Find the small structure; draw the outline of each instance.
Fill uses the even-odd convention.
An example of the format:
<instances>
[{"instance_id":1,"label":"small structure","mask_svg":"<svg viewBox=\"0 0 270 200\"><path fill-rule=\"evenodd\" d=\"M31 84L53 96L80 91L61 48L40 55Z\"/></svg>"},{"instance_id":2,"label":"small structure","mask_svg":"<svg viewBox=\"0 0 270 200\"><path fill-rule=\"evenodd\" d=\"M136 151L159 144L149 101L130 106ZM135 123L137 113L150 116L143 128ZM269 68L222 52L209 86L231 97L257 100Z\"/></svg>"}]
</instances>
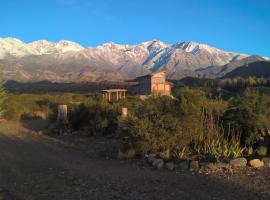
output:
<instances>
[{"instance_id":1,"label":"small structure","mask_svg":"<svg viewBox=\"0 0 270 200\"><path fill-rule=\"evenodd\" d=\"M57 123L62 124L67 124L68 122L67 116L68 108L67 110L67 105L59 105L58 108L58 110Z\"/></svg>"},{"instance_id":2,"label":"small structure","mask_svg":"<svg viewBox=\"0 0 270 200\"><path fill-rule=\"evenodd\" d=\"M118 101L126 98L126 94L127 90L125 89L110 89L106 90L102 90L102 95L103 99L105 99L111 102L112 101Z\"/></svg>"},{"instance_id":3,"label":"small structure","mask_svg":"<svg viewBox=\"0 0 270 200\"><path fill-rule=\"evenodd\" d=\"M162 95L171 95L171 89L173 85L173 84L167 81L166 80L166 72L164 71L160 71L147 75L138 77L133 81L137 82L134 89L135 94L142 95L149 95L153 94Z\"/></svg>"}]
</instances>

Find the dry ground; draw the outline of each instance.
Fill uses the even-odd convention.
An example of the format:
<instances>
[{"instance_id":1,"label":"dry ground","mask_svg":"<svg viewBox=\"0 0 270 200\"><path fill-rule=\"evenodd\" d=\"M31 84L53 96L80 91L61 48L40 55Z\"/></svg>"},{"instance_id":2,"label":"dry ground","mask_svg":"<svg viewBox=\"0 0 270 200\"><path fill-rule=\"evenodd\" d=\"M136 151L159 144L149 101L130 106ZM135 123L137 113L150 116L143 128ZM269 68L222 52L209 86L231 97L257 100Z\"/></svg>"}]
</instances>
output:
<instances>
[{"instance_id":1,"label":"dry ground","mask_svg":"<svg viewBox=\"0 0 270 200\"><path fill-rule=\"evenodd\" d=\"M106 158L99 155L96 151L97 144L94 139L90 141L94 144L90 144L86 149L74 147L61 140L42 135L31 133L29 124L23 127L22 125L8 122L0 122L0 200L24 199L33 200L75 200L86 199L93 200L98 199L102 200L113 199L147 200L150 199L172 200L199 199L222 199L241 200L270 199L270 169L255 170L249 169L230 174L217 174L208 176L196 174L189 172L169 172L165 170L160 171L134 164Z\"/></svg>"}]
</instances>

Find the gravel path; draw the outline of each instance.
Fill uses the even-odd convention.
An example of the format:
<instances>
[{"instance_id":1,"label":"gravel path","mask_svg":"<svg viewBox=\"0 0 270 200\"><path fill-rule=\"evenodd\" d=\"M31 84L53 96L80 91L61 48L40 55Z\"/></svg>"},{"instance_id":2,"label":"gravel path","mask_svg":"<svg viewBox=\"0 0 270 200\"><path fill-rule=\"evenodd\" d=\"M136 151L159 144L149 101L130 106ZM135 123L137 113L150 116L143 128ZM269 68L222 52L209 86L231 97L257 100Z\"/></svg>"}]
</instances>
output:
<instances>
[{"instance_id":1,"label":"gravel path","mask_svg":"<svg viewBox=\"0 0 270 200\"><path fill-rule=\"evenodd\" d=\"M219 176L206 176L184 172L179 173L173 172L153 170L151 168L138 166L139 165L98 157L90 156L83 151L74 148L58 140L42 135L33 134L16 123L0 123L0 200L22 199L33 200L93 200L97 199L104 200L110 199L121 200L128 199L126 200L170 199L174 200L220 199L244 200L253 199L270 199L270 194L269 187L270 183L269 176L269 171L263 170L254 176L249 176L244 173L226 178Z\"/></svg>"}]
</instances>

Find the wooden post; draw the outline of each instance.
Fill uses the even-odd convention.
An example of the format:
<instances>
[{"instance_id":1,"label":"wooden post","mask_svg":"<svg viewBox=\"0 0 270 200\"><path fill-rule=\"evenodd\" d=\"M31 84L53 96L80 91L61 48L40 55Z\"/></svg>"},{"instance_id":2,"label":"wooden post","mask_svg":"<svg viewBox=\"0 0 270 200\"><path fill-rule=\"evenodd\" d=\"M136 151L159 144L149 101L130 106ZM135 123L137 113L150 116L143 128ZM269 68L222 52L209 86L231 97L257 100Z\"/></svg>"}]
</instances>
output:
<instances>
[{"instance_id":1,"label":"wooden post","mask_svg":"<svg viewBox=\"0 0 270 200\"><path fill-rule=\"evenodd\" d=\"M123 107L122 110L122 116L123 118L127 118L128 114L128 108Z\"/></svg>"},{"instance_id":2,"label":"wooden post","mask_svg":"<svg viewBox=\"0 0 270 200\"><path fill-rule=\"evenodd\" d=\"M58 111L57 122L60 123L66 124L68 123L67 114L67 105L59 105L58 107Z\"/></svg>"}]
</instances>

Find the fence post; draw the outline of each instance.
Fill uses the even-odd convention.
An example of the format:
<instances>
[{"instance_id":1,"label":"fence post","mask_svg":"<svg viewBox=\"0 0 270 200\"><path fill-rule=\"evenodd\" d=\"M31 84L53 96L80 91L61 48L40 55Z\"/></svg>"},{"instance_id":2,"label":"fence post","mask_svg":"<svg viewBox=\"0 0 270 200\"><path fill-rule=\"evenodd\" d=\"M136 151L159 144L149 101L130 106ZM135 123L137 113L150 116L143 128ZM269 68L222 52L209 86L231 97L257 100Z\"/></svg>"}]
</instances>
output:
<instances>
[{"instance_id":1,"label":"fence post","mask_svg":"<svg viewBox=\"0 0 270 200\"><path fill-rule=\"evenodd\" d=\"M67 105L59 105L58 108L57 124L58 123L66 124L68 123L67 112Z\"/></svg>"},{"instance_id":2,"label":"fence post","mask_svg":"<svg viewBox=\"0 0 270 200\"><path fill-rule=\"evenodd\" d=\"M122 110L122 116L123 118L127 118L128 114L128 108L123 107Z\"/></svg>"}]
</instances>

